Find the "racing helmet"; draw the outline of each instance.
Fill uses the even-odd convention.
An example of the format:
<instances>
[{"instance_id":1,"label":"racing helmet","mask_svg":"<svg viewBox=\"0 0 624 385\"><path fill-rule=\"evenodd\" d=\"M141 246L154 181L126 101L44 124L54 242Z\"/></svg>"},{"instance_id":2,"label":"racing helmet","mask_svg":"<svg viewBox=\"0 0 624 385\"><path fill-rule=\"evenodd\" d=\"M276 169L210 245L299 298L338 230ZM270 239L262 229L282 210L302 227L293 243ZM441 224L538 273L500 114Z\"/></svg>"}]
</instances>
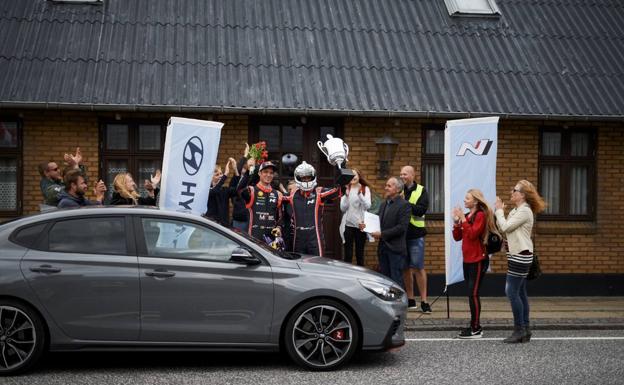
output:
<instances>
[{"instance_id":1,"label":"racing helmet","mask_svg":"<svg viewBox=\"0 0 624 385\"><path fill-rule=\"evenodd\" d=\"M296 186L300 189L304 191L309 191L315 188L317 184L316 176L316 172L313 166L304 161L300 165L295 168L294 175ZM303 181L302 178L304 177L312 177L312 179L308 181Z\"/></svg>"}]
</instances>

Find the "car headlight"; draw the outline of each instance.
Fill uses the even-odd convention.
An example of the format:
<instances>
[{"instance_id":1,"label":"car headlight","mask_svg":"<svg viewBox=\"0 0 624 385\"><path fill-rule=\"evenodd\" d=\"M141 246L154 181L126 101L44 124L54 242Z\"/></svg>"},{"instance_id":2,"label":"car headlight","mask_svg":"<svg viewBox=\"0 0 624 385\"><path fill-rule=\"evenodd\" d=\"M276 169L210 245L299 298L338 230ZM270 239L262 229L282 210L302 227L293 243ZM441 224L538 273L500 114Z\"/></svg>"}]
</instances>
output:
<instances>
[{"instance_id":1,"label":"car headlight","mask_svg":"<svg viewBox=\"0 0 624 385\"><path fill-rule=\"evenodd\" d=\"M396 286L390 286L380 283L372 281L363 280L359 280L360 284L365 288L376 296L383 300L388 301L400 301L403 297L404 291L400 288Z\"/></svg>"}]
</instances>

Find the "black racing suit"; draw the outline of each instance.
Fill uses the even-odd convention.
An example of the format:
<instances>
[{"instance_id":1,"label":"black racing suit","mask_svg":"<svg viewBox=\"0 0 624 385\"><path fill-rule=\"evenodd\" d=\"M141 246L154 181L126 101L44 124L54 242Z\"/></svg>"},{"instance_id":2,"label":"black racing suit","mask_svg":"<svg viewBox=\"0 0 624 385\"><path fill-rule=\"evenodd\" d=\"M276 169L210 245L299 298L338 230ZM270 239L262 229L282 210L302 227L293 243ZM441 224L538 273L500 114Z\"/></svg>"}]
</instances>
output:
<instances>
[{"instance_id":1,"label":"black racing suit","mask_svg":"<svg viewBox=\"0 0 624 385\"><path fill-rule=\"evenodd\" d=\"M323 215L324 205L327 201L341 197L341 192L340 187L330 188L317 187L311 191L295 190L290 196L283 198L287 200L288 204L285 208L287 215L290 219L290 224L292 237L292 251L300 253L323 256L325 243L322 219Z\"/></svg>"},{"instance_id":2,"label":"black racing suit","mask_svg":"<svg viewBox=\"0 0 624 385\"><path fill-rule=\"evenodd\" d=\"M277 226L281 226L282 193L270 187L265 187L259 183L254 186L248 186L240 191L241 198L245 201L249 214L249 223L248 234L262 241L266 241L265 236L271 237L271 230Z\"/></svg>"}]
</instances>

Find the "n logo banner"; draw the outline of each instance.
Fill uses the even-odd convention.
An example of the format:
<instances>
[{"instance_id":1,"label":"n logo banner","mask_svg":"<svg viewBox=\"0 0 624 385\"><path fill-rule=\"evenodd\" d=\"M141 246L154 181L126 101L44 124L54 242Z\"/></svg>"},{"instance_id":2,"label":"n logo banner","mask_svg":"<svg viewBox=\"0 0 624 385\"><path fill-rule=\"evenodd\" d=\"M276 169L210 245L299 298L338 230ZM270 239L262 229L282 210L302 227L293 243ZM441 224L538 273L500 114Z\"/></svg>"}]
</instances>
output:
<instances>
[{"instance_id":1,"label":"n logo banner","mask_svg":"<svg viewBox=\"0 0 624 385\"><path fill-rule=\"evenodd\" d=\"M473 188L481 190L488 202L493 204L496 194L497 129L499 117L489 117L488 118L466 119L447 121L445 132L445 164L444 168L445 188L445 246L446 282L447 286L464 280L463 273L463 261L461 247L462 243L454 241L452 235L452 208L458 206L465 211L463 200L467 191Z\"/></svg>"},{"instance_id":2,"label":"n logo banner","mask_svg":"<svg viewBox=\"0 0 624 385\"><path fill-rule=\"evenodd\" d=\"M159 198L159 206L169 210L190 212L196 214L201 214L206 211L210 185L215 166L223 123L218 122L172 117L169 121L167 129L164 151L161 187Z\"/></svg>"}]
</instances>

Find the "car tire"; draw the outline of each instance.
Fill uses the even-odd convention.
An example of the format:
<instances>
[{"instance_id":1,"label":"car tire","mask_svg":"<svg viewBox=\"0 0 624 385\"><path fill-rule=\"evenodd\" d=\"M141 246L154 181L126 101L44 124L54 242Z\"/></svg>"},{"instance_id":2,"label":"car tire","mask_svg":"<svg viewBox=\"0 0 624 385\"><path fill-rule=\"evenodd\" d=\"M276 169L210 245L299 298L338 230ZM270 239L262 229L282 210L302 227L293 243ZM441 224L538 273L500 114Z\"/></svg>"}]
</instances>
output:
<instances>
[{"instance_id":1,"label":"car tire","mask_svg":"<svg viewBox=\"0 0 624 385\"><path fill-rule=\"evenodd\" d=\"M351 310L337 301L329 299L317 299L303 304L296 308L288 320L285 329L283 341L287 353L294 362L307 369L323 371L336 369L345 364L351 359L359 346L360 333L358 324Z\"/></svg>"},{"instance_id":2,"label":"car tire","mask_svg":"<svg viewBox=\"0 0 624 385\"><path fill-rule=\"evenodd\" d=\"M0 376L13 375L27 370L34 366L40 358L45 348L46 336L43 322L41 318L32 308L17 301L6 299L0 299Z\"/></svg>"}]
</instances>

